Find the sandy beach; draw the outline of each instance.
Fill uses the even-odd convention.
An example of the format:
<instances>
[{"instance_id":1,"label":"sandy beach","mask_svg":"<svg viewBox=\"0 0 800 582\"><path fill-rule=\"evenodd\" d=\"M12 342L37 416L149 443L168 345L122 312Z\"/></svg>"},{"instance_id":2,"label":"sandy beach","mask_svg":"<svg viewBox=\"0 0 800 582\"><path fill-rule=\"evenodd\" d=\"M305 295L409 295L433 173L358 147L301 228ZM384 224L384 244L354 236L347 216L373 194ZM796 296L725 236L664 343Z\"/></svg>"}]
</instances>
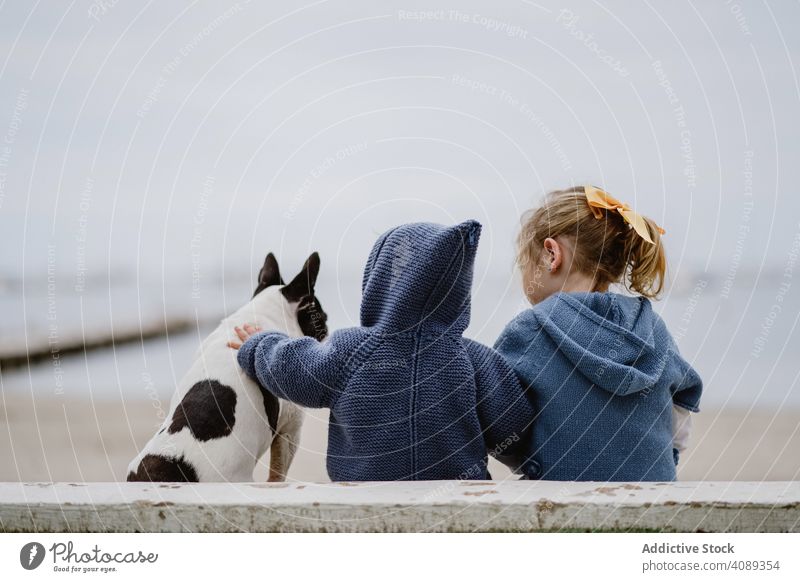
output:
<instances>
[{"instance_id":1,"label":"sandy beach","mask_svg":"<svg viewBox=\"0 0 800 582\"><path fill-rule=\"evenodd\" d=\"M54 397L47 399L5 394L0 407L0 481L119 481L124 479L128 463L160 423L167 404L159 401L139 399L125 401L77 399ZM680 480L754 481L773 480L796 480L800 478L800 409L785 409L778 412L708 409L697 415L689 450L683 456L679 472ZM328 481L324 465L327 433L327 412L309 410L303 431L301 448L289 474L290 480L321 482ZM508 472L501 465L493 464L492 473L496 479L508 478ZM267 468L262 463L255 473L256 480L266 480Z\"/></svg>"}]
</instances>

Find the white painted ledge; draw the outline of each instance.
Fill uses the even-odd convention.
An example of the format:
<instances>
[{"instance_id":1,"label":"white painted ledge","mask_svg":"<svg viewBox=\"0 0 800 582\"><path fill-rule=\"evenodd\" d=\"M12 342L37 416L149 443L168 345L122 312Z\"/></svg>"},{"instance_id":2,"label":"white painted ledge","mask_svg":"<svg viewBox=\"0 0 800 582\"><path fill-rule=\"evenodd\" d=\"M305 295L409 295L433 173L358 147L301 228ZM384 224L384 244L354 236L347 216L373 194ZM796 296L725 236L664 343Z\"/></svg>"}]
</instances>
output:
<instances>
[{"instance_id":1,"label":"white painted ledge","mask_svg":"<svg viewBox=\"0 0 800 582\"><path fill-rule=\"evenodd\" d=\"M532 481L478 482L440 481L436 482L354 483L314 484L309 483L195 484L101 483L0 483L0 529L8 532L241 532L332 532L619 531L800 532L800 482L608 483L577 483Z\"/></svg>"}]
</instances>

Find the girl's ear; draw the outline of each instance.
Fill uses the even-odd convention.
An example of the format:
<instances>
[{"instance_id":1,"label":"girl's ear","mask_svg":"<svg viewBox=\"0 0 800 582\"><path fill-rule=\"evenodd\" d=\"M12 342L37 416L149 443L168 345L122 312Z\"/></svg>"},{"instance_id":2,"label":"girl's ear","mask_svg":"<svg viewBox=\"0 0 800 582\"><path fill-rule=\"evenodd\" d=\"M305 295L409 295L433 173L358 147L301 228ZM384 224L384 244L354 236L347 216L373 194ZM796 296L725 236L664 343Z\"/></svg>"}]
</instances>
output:
<instances>
[{"instance_id":1,"label":"girl's ear","mask_svg":"<svg viewBox=\"0 0 800 582\"><path fill-rule=\"evenodd\" d=\"M544 242L544 253L547 269L553 273L557 272L563 263L563 254L561 246L554 238L547 238Z\"/></svg>"}]
</instances>

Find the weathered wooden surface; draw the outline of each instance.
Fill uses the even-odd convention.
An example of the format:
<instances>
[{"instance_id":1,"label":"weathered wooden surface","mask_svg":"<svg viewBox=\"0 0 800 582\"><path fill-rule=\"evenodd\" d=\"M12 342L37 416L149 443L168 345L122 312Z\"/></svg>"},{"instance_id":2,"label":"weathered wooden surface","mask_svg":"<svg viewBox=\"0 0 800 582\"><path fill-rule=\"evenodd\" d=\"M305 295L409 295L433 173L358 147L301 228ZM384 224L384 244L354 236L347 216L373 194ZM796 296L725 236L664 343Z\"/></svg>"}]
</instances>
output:
<instances>
[{"instance_id":1,"label":"weathered wooden surface","mask_svg":"<svg viewBox=\"0 0 800 582\"><path fill-rule=\"evenodd\" d=\"M6 483L0 484L0 528L8 532L171 532L180 531L205 532L332 532L619 531L800 532L800 482L726 483L579 483L514 481L502 482L445 482L386 483L282 484L207 484L201 485L110 483Z\"/></svg>"}]
</instances>

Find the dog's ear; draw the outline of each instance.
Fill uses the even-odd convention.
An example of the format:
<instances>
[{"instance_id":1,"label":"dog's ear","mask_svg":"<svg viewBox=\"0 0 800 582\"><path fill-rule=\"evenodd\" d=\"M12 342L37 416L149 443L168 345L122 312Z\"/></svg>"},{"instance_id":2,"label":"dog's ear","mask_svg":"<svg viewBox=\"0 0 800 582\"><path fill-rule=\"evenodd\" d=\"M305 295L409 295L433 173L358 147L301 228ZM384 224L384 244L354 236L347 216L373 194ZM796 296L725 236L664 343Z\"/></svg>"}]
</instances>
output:
<instances>
[{"instance_id":1,"label":"dog's ear","mask_svg":"<svg viewBox=\"0 0 800 582\"><path fill-rule=\"evenodd\" d=\"M274 285L283 285L284 282L280 275L279 266L276 257L270 252L266 257L258 276L258 284L266 287Z\"/></svg>"},{"instance_id":2,"label":"dog's ear","mask_svg":"<svg viewBox=\"0 0 800 582\"><path fill-rule=\"evenodd\" d=\"M320 263L320 259L318 253L314 252L309 257L304 264L303 268L294 279L281 290L284 295L289 302L297 302L303 297L309 295L313 295L315 284L319 273Z\"/></svg>"},{"instance_id":3,"label":"dog's ear","mask_svg":"<svg viewBox=\"0 0 800 582\"><path fill-rule=\"evenodd\" d=\"M283 285L284 283L281 277L277 260L273 254L269 253L266 257L263 265L259 272L258 276L257 287L254 293L254 296L267 287L274 285Z\"/></svg>"}]
</instances>

